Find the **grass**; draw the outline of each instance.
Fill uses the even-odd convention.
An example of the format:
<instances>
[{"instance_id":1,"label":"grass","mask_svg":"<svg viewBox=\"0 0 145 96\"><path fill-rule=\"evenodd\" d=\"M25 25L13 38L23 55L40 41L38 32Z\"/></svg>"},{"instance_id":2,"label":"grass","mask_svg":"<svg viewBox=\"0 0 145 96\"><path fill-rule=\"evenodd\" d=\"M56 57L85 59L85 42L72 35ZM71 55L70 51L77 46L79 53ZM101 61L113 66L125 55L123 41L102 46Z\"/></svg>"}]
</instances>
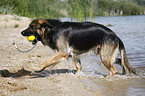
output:
<instances>
[{"instance_id":1,"label":"grass","mask_svg":"<svg viewBox=\"0 0 145 96\"><path fill-rule=\"evenodd\" d=\"M31 18L55 18L66 17L70 17L78 21L86 21L87 18L90 18L90 21L93 21L93 17L98 16L111 16L130 15L144 15L145 7L139 5L135 2L133 2L133 0L93 0L42 0L44 1L40 0L1 0L0 5L0 14L10 14L14 15L14 20L20 20L15 14L19 16L23 16ZM63 14L63 13L65 9L65 14ZM145 1L144 2L145 4Z\"/></svg>"},{"instance_id":2,"label":"grass","mask_svg":"<svg viewBox=\"0 0 145 96\"><path fill-rule=\"evenodd\" d=\"M0 6L0 14L10 14L14 13L13 7L15 7L11 4L7 5L4 5Z\"/></svg>"},{"instance_id":3,"label":"grass","mask_svg":"<svg viewBox=\"0 0 145 96\"><path fill-rule=\"evenodd\" d=\"M18 16L14 14L12 19L14 20L21 21L21 18Z\"/></svg>"},{"instance_id":4,"label":"grass","mask_svg":"<svg viewBox=\"0 0 145 96\"><path fill-rule=\"evenodd\" d=\"M16 24L15 23L14 28L18 28L19 26L19 24Z\"/></svg>"}]
</instances>

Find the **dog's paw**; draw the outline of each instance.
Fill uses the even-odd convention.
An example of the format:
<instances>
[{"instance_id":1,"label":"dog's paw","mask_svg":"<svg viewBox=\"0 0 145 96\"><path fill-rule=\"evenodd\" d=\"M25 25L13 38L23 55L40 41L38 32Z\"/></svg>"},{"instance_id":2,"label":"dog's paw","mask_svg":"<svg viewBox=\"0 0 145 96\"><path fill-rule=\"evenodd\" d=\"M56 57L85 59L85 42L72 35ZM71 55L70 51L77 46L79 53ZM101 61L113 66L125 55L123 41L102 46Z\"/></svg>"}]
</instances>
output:
<instances>
[{"instance_id":1,"label":"dog's paw","mask_svg":"<svg viewBox=\"0 0 145 96\"><path fill-rule=\"evenodd\" d=\"M31 74L32 75L36 73L34 69L33 71L32 69Z\"/></svg>"},{"instance_id":2,"label":"dog's paw","mask_svg":"<svg viewBox=\"0 0 145 96\"><path fill-rule=\"evenodd\" d=\"M32 77L33 76L40 77L45 77L50 75L43 73L45 72L41 72L34 70L32 71L31 72Z\"/></svg>"},{"instance_id":3,"label":"dog's paw","mask_svg":"<svg viewBox=\"0 0 145 96\"><path fill-rule=\"evenodd\" d=\"M40 73L41 71L36 70L32 70L31 73L32 74Z\"/></svg>"},{"instance_id":4,"label":"dog's paw","mask_svg":"<svg viewBox=\"0 0 145 96\"><path fill-rule=\"evenodd\" d=\"M77 76L85 74L84 73L84 72L80 70L81 71L79 71L75 73Z\"/></svg>"}]
</instances>

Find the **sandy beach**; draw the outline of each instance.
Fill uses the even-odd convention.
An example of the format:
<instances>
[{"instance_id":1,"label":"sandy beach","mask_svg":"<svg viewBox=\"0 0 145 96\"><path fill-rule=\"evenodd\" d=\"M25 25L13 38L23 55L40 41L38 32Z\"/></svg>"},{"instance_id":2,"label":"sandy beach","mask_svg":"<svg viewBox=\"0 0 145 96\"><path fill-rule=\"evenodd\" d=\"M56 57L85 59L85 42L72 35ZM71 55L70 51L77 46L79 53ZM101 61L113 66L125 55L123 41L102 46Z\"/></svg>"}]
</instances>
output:
<instances>
[{"instance_id":1,"label":"sandy beach","mask_svg":"<svg viewBox=\"0 0 145 96\"><path fill-rule=\"evenodd\" d=\"M49 72L49 68L46 69L42 74L28 75L17 77L12 76L8 77L4 77L0 76L0 96L100 96L99 92L95 91L95 92L89 90L89 88L85 86L82 82L82 78L78 78L78 76L72 73L69 73L68 68L68 66L63 62L56 66L53 74L48 74ZM10 15L0 15L0 66L0 70L7 70L14 73L23 68L28 71L32 71L40 66L48 59L55 54L48 47L44 47L40 42L37 45L31 52L25 53L21 53L17 51L13 45L14 41L21 50L27 50L31 48L32 44L31 43L27 41L26 37L21 36L20 32L28 26L31 20L31 19L25 17L21 17ZM70 65L72 70L76 70L75 69L74 65Z\"/></svg>"}]
</instances>

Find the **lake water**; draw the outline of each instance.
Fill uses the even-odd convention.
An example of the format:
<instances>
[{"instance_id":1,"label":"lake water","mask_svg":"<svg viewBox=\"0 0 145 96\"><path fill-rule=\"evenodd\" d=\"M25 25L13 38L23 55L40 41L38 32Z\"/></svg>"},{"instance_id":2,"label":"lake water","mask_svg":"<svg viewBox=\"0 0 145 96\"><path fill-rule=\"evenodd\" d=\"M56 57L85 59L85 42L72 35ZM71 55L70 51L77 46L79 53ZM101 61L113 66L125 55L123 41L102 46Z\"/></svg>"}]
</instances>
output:
<instances>
[{"instance_id":1,"label":"lake water","mask_svg":"<svg viewBox=\"0 0 145 96\"><path fill-rule=\"evenodd\" d=\"M145 15L141 15L143 16L127 16L107 17L98 17L94 18L94 22L99 23L104 25L111 24L113 25L109 27L109 28L113 30L121 39L124 43L126 48L126 50L129 60L131 64L136 70L138 74L139 75L116 75L112 77L104 77L104 75L108 75L109 73L101 62L99 56L97 56L90 52L81 58L82 62L82 66L83 68L79 75L86 77L84 78L86 79L82 79L82 81L86 87L88 89L91 91L100 91L100 95L103 96L145 96ZM116 69L121 73L121 67L117 65L115 65ZM69 18L62 18L62 21L68 21L71 19Z\"/></svg>"}]
</instances>

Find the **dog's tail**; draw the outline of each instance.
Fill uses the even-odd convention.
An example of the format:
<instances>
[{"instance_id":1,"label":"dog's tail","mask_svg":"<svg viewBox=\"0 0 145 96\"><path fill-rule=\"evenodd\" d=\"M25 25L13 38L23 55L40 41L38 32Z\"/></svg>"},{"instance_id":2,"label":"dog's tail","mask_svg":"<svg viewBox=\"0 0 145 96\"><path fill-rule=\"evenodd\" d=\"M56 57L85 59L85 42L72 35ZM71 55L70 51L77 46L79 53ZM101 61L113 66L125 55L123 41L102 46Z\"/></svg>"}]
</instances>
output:
<instances>
[{"instance_id":1,"label":"dog's tail","mask_svg":"<svg viewBox=\"0 0 145 96\"><path fill-rule=\"evenodd\" d=\"M128 69L129 72L132 73L136 75L137 73L136 73L136 70L132 67L132 65L129 63L123 42L119 39L119 51L120 51L120 56L121 56L121 65L123 68L125 72L125 69ZM124 69L124 68L126 68ZM126 72L125 73L126 73Z\"/></svg>"}]
</instances>

